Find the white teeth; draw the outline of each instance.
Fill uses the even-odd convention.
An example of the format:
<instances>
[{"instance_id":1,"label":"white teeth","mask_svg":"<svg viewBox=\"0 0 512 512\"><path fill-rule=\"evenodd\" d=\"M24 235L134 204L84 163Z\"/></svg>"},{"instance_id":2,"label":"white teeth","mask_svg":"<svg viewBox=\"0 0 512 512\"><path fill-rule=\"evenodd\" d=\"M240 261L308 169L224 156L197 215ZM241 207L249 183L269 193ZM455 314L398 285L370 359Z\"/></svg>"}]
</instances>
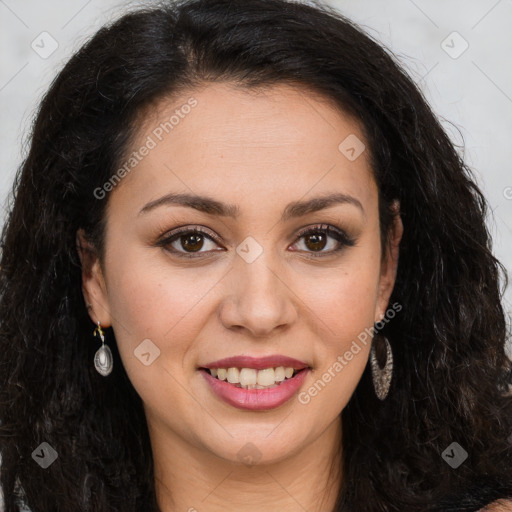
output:
<instances>
[{"instance_id":1,"label":"white teeth","mask_svg":"<svg viewBox=\"0 0 512 512\"><path fill-rule=\"evenodd\" d=\"M235 384L240 382L239 377L240 372L239 372L238 368L236 368L232 367L227 370L227 381L232 384Z\"/></svg>"},{"instance_id":2,"label":"white teeth","mask_svg":"<svg viewBox=\"0 0 512 512\"><path fill-rule=\"evenodd\" d=\"M279 366L275 368L267 368L259 370L251 368L243 368L239 369L234 367L211 369L209 370L212 376L216 377L220 380L226 380L230 383L247 389L262 389L274 387L286 379L292 378L295 370L290 367Z\"/></svg>"},{"instance_id":3,"label":"white teeth","mask_svg":"<svg viewBox=\"0 0 512 512\"><path fill-rule=\"evenodd\" d=\"M275 384L275 371L272 367L267 369L259 370L257 376L257 384L261 386L269 386Z\"/></svg>"},{"instance_id":4,"label":"white teeth","mask_svg":"<svg viewBox=\"0 0 512 512\"><path fill-rule=\"evenodd\" d=\"M239 381L241 385L245 387L249 385L253 385L253 386L257 384L257 370L255 369L247 368L243 368L240 370L239 377Z\"/></svg>"},{"instance_id":5,"label":"white teeth","mask_svg":"<svg viewBox=\"0 0 512 512\"><path fill-rule=\"evenodd\" d=\"M285 371L284 367L280 366L275 369L275 380L276 382L280 382L285 380Z\"/></svg>"}]
</instances>

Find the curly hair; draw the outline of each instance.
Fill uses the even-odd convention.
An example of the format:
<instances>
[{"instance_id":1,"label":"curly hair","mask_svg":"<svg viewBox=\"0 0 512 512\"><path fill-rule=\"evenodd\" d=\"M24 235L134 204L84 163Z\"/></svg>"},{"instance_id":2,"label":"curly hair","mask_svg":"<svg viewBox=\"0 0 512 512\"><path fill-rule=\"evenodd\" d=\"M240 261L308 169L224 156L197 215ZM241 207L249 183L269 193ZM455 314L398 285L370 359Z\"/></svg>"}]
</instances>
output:
<instances>
[{"instance_id":1,"label":"curly hair","mask_svg":"<svg viewBox=\"0 0 512 512\"><path fill-rule=\"evenodd\" d=\"M32 128L29 151L17 173L7 220L3 230L0 276L0 428L1 482L7 512L17 512L25 505L38 512L81 511L157 512L152 455L142 401L124 371L111 329L106 334L114 356L115 371L107 378L99 376L92 364L96 344L91 342L92 325L81 290L81 267L76 245L76 232L81 228L102 256L107 200L98 200L93 191L111 177L124 158L148 107L157 101L211 82L230 82L249 89L286 83L318 93L361 121L371 156L371 168L378 187L381 242L386 243L392 220L391 203L398 198L404 227L396 281L390 301L402 304L403 312L382 328L393 348L395 373L387 400L380 402L372 392L369 364L343 412L342 477L335 511L473 511L494 500L512 498L512 445L506 440L512 431L512 364L505 351L509 331L502 304L501 275L507 283L505 268L491 253L491 238L485 223L488 205L475 180L425 99L393 53L331 7L316 2L300 3L287 0L182 0L134 10L99 31L68 61L43 98ZM468 461L455 470L442 460L441 453L454 441L468 452ZM43 441L57 451L58 461L43 471L32 455Z\"/></svg>"}]
</instances>

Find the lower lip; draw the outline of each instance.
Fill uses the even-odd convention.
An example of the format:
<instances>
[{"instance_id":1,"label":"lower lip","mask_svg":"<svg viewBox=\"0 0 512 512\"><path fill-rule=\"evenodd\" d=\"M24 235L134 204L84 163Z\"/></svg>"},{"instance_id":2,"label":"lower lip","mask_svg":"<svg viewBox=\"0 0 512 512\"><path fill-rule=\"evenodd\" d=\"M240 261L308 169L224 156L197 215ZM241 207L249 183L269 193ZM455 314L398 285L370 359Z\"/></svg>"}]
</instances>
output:
<instances>
[{"instance_id":1,"label":"lower lip","mask_svg":"<svg viewBox=\"0 0 512 512\"><path fill-rule=\"evenodd\" d=\"M256 411L261 410L266 410L278 407L291 399L300 388L309 372L309 368L305 368L299 372L292 378L284 381L279 385L273 388L263 389L247 389L239 388L225 381L220 380L212 376L207 370L201 369L200 371L211 388L216 395L227 403L237 408Z\"/></svg>"}]
</instances>

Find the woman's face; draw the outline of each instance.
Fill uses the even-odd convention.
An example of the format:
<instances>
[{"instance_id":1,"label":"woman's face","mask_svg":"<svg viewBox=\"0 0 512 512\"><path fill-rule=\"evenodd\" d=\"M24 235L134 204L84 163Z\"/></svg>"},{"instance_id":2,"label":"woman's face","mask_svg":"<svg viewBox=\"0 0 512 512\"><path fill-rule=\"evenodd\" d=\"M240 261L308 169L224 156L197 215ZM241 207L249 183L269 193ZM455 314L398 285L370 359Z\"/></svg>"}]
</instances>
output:
<instances>
[{"instance_id":1,"label":"woman's face","mask_svg":"<svg viewBox=\"0 0 512 512\"><path fill-rule=\"evenodd\" d=\"M108 200L104 262L83 273L84 296L92 305L91 318L105 327L112 326L126 372L143 401L150 431L166 439L227 460L277 461L306 448L339 421L339 416L356 387L369 356L370 341L361 344L359 335L383 317L395 281L397 247L381 265L377 188L371 174L359 124L309 93L282 85L252 92L226 84L214 84L170 102L162 102L148 117L126 160L125 172L120 172ZM241 368L242 383L258 382L274 388L244 389L235 383L238 372L230 369L224 382L202 369L206 367ZM283 371L276 367L306 368L282 384ZM189 195L188 206L175 201L177 195ZM215 364L221 359L238 357L254 358ZM394 246L399 242L402 224L398 221ZM334 194L339 197L324 204L321 199ZM306 227L313 232L300 236ZM186 230L173 238L178 228ZM202 233L189 233L199 227Z\"/></svg>"}]
</instances>

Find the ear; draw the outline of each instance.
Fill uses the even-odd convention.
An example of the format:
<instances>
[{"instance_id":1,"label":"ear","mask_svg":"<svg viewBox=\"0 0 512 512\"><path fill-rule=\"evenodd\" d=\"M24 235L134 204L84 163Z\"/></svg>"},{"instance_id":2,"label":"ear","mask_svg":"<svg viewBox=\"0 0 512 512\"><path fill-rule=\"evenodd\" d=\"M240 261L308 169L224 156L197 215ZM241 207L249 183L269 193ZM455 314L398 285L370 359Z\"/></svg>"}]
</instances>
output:
<instances>
[{"instance_id":1,"label":"ear","mask_svg":"<svg viewBox=\"0 0 512 512\"><path fill-rule=\"evenodd\" d=\"M76 247L81 262L82 270L82 292L88 308L89 315L94 324L100 323L102 327L111 327L111 318L106 285L98 254L95 248L88 240L83 229L78 229L76 236Z\"/></svg>"},{"instance_id":2,"label":"ear","mask_svg":"<svg viewBox=\"0 0 512 512\"><path fill-rule=\"evenodd\" d=\"M392 205L394 217L389 240L386 240L386 245L384 255L381 265L381 273L379 283L379 294L375 314L375 322L377 323L384 318L391 294L393 290L395 283L398 265L399 251L399 246L403 232L403 226L399 210L399 203L396 199Z\"/></svg>"}]
</instances>

